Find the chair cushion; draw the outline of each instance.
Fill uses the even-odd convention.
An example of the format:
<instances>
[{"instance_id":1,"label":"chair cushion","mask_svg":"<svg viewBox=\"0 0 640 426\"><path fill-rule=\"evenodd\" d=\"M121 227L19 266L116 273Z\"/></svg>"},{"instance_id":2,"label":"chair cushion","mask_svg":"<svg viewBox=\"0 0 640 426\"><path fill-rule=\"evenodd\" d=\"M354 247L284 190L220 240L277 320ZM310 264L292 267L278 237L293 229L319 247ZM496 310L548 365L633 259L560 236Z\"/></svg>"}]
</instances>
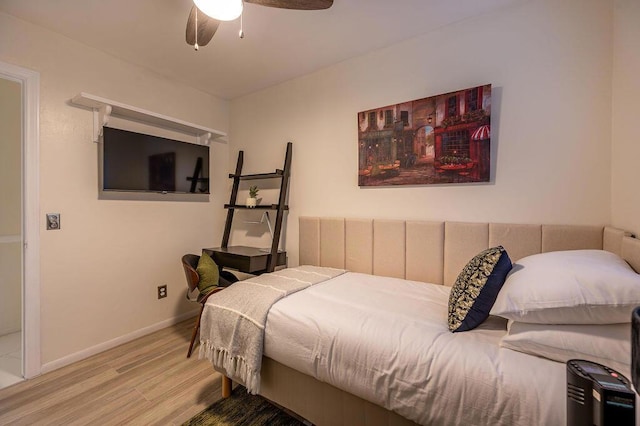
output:
<instances>
[{"instance_id":1,"label":"chair cushion","mask_svg":"<svg viewBox=\"0 0 640 426\"><path fill-rule=\"evenodd\" d=\"M206 294L219 285L219 270L218 266L212 258L205 252L203 252L198 262L196 270L199 276L198 289L201 295Z\"/></svg>"},{"instance_id":2,"label":"chair cushion","mask_svg":"<svg viewBox=\"0 0 640 426\"><path fill-rule=\"evenodd\" d=\"M512 265L511 261L505 249L501 245L483 251L470 260L459 275L450 293L448 312L448 321L449 329L453 332L472 330L486 320L500 290Z\"/></svg>"}]
</instances>

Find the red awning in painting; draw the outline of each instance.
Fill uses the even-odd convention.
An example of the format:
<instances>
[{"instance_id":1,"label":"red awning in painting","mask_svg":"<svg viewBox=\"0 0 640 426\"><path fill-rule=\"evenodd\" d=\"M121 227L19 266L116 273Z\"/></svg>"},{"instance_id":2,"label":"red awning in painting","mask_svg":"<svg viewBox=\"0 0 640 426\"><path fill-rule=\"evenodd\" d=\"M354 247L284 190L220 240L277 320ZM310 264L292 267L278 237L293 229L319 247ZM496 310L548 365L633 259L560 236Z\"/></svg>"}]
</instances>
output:
<instances>
[{"instance_id":1,"label":"red awning in painting","mask_svg":"<svg viewBox=\"0 0 640 426\"><path fill-rule=\"evenodd\" d=\"M473 133L471 137L472 140L482 140L489 139L490 137L490 126L488 125L482 125L475 131Z\"/></svg>"}]
</instances>

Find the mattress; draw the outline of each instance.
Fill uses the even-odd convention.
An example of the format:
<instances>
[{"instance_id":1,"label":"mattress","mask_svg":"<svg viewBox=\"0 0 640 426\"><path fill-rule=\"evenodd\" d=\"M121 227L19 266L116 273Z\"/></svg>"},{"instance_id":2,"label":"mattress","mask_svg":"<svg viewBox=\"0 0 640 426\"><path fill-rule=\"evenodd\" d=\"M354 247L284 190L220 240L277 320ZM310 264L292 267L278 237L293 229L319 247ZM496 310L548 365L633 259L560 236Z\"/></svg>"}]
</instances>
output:
<instances>
[{"instance_id":1,"label":"mattress","mask_svg":"<svg viewBox=\"0 0 640 426\"><path fill-rule=\"evenodd\" d=\"M468 424L473 425L538 425L561 424L565 423L565 365L499 347L499 341L506 332L506 322L499 318L491 317L477 329L461 333L450 333L447 327L447 307L450 288L432 284L354 273L346 274L292 295L278 302L272 307L267 320L265 338L265 355L287 366L395 412L419 424L428 425Z\"/></svg>"}]
</instances>

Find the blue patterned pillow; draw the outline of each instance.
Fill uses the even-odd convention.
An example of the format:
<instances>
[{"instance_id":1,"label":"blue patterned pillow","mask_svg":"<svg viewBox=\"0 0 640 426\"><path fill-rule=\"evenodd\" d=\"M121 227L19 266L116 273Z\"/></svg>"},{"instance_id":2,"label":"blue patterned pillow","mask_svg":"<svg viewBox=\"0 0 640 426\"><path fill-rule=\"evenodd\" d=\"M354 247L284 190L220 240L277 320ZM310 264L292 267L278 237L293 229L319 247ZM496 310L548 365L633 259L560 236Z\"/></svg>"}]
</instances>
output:
<instances>
[{"instance_id":1,"label":"blue patterned pillow","mask_svg":"<svg viewBox=\"0 0 640 426\"><path fill-rule=\"evenodd\" d=\"M450 294L448 309L448 325L451 332L466 331L475 328L486 320L509 271L513 268L511 261L505 249L501 245L483 251L477 255L465 266L455 282Z\"/></svg>"}]
</instances>

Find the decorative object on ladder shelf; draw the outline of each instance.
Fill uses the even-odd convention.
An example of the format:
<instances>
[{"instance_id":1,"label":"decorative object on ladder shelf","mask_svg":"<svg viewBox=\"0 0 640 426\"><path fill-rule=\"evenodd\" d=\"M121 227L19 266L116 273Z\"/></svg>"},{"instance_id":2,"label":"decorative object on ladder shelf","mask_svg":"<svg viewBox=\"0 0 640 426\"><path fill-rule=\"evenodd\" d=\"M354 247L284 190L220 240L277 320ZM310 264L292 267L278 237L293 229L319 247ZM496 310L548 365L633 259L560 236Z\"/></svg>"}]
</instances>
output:
<instances>
[{"instance_id":1,"label":"decorative object on ladder shelf","mask_svg":"<svg viewBox=\"0 0 640 426\"><path fill-rule=\"evenodd\" d=\"M250 224L254 224L259 225L265 223L266 223L267 226L271 237L271 241L273 242L274 235L269 213L268 211L264 211L259 221L245 221L245 223ZM270 252L270 248L262 249L261 247L260 251L268 253Z\"/></svg>"},{"instance_id":2,"label":"decorative object on ladder shelf","mask_svg":"<svg viewBox=\"0 0 640 426\"><path fill-rule=\"evenodd\" d=\"M249 191L249 196L246 200L246 206L250 208L254 208L258 203L257 199L257 195L259 191L258 187L254 185L255 186L250 186Z\"/></svg>"}]
</instances>

